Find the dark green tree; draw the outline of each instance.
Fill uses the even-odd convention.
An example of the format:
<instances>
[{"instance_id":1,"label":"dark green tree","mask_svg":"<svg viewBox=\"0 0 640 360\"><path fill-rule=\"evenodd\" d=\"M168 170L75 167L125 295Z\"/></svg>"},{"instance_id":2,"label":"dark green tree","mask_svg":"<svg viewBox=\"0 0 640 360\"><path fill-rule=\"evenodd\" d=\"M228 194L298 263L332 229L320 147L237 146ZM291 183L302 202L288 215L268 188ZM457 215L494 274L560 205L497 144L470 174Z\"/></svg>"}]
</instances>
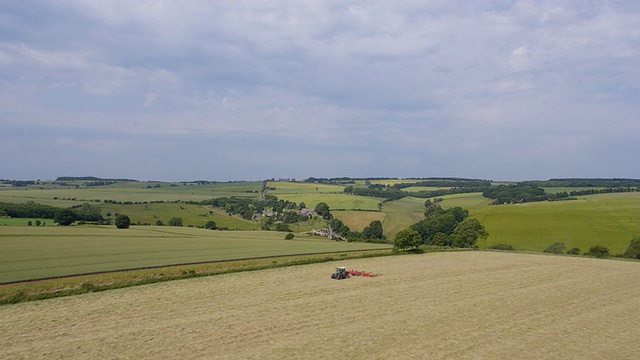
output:
<instances>
[{"instance_id":1,"label":"dark green tree","mask_svg":"<svg viewBox=\"0 0 640 360\"><path fill-rule=\"evenodd\" d=\"M595 245L591 247L590 247L589 251L584 254L590 256L591 256L599 258L605 258L609 256L609 249L606 247L602 245Z\"/></svg>"},{"instance_id":2,"label":"dark green tree","mask_svg":"<svg viewBox=\"0 0 640 360\"><path fill-rule=\"evenodd\" d=\"M204 226L205 229L215 230L217 227L217 223L216 225L215 221L209 220Z\"/></svg>"},{"instance_id":3,"label":"dark green tree","mask_svg":"<svg viewBox=\"0 0 640 360\"><path fill-rule=\"evenodd\" d=\"M477 219L473 218L467 218L458 225L454 230L452 236L452 246L462 248L470 248L474 246L479 238L487 238L488 234L483 226Z\"/></svg>"},{"instance_id":4,"label":"dark green tree","mask_svg":"<svg viewBox=\"0 0 640 360\"><path fill-rule=\"evenodd\" d=\"M171 226L182 227L183 225L183 219L179 217L173 217L168 221L168 225Z\"/></svg>"},{"instance_id":5,"label":"dark green tree","mask_svg":"<svg viewBox=\"0 0 640 360\"><path fill-rule=\"evenodd\" d=\"M72 224L76 219L75 213L72 210L68 209L61 209L57 211L56 212L53 218L54 222L58 224L58 225L67 226Z\"/></svg>"},{"instance_id":6,"label":"dark green tree","mask_svg":"<svg viewBox=\"0 0 640 360\"><path fill-rule=\"evenodd\" d=\"M121 214L119 214L114 220L114 222L115 226L119 229L127 229L129 228L131 223L130 219L127 215Z\"/></svg>"},{"instance_id":7,"label":"dark green tree","mask_svg":"<svg viewBox=\"0 0 640 360\"><path fill-rule=\"evenodd\" d=\"M576 247L567 250L566 254L571 255L579 255L580 253L580 249Z\"/></svg>"},{"instance_id":8,"label":"dark green tree","mask_svg":"<svg viewBox=\"0 0 640 360\"><path fill-rule=\"evenodd\" d=\"M326 220L332 219L331 218L331 214L329 208L327 204L323 202L319 202L315 207L314 210L316 213Z\"/></svg>"},{"instance_id":9,"label":"dark green tree","mask_svg":"<svg viewBox=\"0 0 640 360\"><path fill-rule=\"evenodd\" d=\"M409 229L405 229L400 231L395 235L394 242L394 248L400 250L405 250L414 248L418 248L421 242L421 237L419 233L413 230Z\"/></svg>"},{"instance_id":10,"label":"dark green tree","mask_svg":"<svg viewBox=\"0 0 640 360\"><path fill-rule=\"evenodd\" d=\"M548 247L544 250L543 251L544 253L563 254L565 251L566 247L564 243L560 242L556 242Z\"/></svg>"},{"instance_id":11,"label":"dark green tree","mask_svg":"<svg viewBox=\"0 0 640 360\"><path fill-rule=\"evenodd\" d=\"M640 259L640 238L637 238L632 240L627 248L624 253L623 256L627 258L638 259Z\"/></svg>"},{"instance_id":12,"label":"dark green tree","mask_svg":"<svg viewBox=\"0 0 640 360\"><path fill-rule=\"evenodd\" d=\"M374 220L368 226L363 229L361 236L362 239L365 240L382 239L383 237L383 228L382 223L378 220Z\"/></svg>"}]
</instances>

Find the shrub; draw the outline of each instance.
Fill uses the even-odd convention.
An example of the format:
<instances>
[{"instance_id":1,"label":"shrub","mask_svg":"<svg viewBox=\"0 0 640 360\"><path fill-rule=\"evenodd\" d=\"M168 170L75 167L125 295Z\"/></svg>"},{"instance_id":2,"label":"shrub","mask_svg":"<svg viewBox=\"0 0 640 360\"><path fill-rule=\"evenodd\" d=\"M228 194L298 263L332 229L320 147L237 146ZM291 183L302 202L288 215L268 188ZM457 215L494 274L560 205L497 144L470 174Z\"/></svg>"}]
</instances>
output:
<instances>
[{"instance_id":1,"label":"shrub","mask_svg":"<svg viewBox=\"0 0 640 360\"><path fill-rule=\"evenodd\" d=\"M168 225L170 226L174 226L181 227L183 226L183 219L178 217L173 217L168 221Z\"/></svg>"},{"instance_id":2,"label":"shrub","mask_svg":"<svg viewBox=\"0 0 640 360\"><path fill-rule=\"evenodd\" d=\"M216 223L215 222L210 220L204 226L205 229L215 230L217 227Z\"/></svg>"},{"instance_id":3,"label":"shrub","mask_svg":"<svg viewBox=\"0 0 640 360\"><path fill-rule=\"evenodd\" d=\"M640 238L632 239L629 245L625 251L623 255L626 258L636 259L640 259Z\"/></svg>"},{"instance_id":4,"label":"shrub","mask_svg":"<svg viewBox=\"0 0 640 360\"><path fill-rule=\"evenodd\" d=\"M293 233L289 232L289 233L285 235L285 239L288 240L294 239L295 235Z\"/></svg>"},{"instance_id":5,"label":"shrub","mask_svg":"<svg viewBox=\"0 0 640 360\"><path fill-rule=\"evenodd\" d=\"M565 251L566 247L564 243L560 242L556 242L551 245L544 250L543 251L544 253L563 254Z\"/></svg>"},{"instance_id":6,"label":"shrub","mask_svg":"<svg viewBox=\"0 0 640 360\"><path fill-rule=\"evenodd\" d=\"M511 251L515 250L512 245L508 244L494 244L496 245L489 246L488 249L505 250Z\"/></svg>"},{"instance_id":7,"label":"shrub","mask_svg":"<svg viewBox=\"0 0 640 360\"><path fill-rule=\"evenodd\" d=\"M121 214L115 218L114 222L115 226L119 229L128 229L130 226L131 222L130 218L127 215Z\"/></svg>"},{"instance_id":8,"label":"shrub","mask_svg":"<svg viewBox=\"0 0 640 360\"><path fill-rule=\"evenodd\" d=\"M567 250L566 254L571 255L579 255L580 253L580 249L575 247L568 250Z\"/></svg>"},{"instance_id":9,"label":"shrub","mask_svg":"<svg viewBox=\"0 0 640 360\"><path fill-rule=\"evenodd\" d=\"M598 258L605 258L609 256L609 250L605 246L599 245L595 245L590 248L588 252L585 253L585 255L592 256Z\"/></svg>"},{"instance_id":10,"label":"shrub","mask_svg":"<svg viewBox=\"0 0 640 360\"><path fill-rule=\"evenodd\" d=\"M164 226L164 224L162 220L157 220L155 223L156 226Z\"/></svg>"}]
</instances>

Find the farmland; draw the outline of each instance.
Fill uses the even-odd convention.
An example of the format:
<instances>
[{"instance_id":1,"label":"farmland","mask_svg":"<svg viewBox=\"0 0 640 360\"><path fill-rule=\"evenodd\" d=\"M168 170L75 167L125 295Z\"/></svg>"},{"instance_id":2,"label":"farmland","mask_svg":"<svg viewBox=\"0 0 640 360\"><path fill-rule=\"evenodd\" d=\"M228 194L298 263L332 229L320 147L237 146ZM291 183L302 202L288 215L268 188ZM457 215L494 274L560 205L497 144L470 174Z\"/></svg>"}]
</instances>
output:
<instances>
[{"instance_id":1,"label":"farmland","mask_svg":"<svg viewBox=\"0 0 640 360\"><path fill-rule=\"evenodd\" d=\"M359 359L382 358L590 358L634 359L640 351L637 335L640 331L637 295L640 291L640 263L633 262L522 254L481 252L456 252L356 260L300 266L185 280L0 307L0 358L256 358L271 359L294 358L340 358ZM329 280L329 275L338 264L379 274L373 278L356 278L340 281Z\"/></svg>"},{"instance_id":2,"label":"farmland","mask_svg":"<svg viewBox=\"0 0 640 360\"><path fill-rule=\"evenodd\" d=\"M621 194L606 194L583 196L574 201L542 202L513 205L487 206L488 201L479 194L462 194L446 198L442 206L462 206L470 211L470 216L475 217L483 223L490 235L486 240L480 240L478 244L482 248L493 244L506 243L522 250L541 251L554 242L562 242L569 248L576 247L584 251L597 244L605 245L612 253L622 253L628 245L630 240L638 236L640 232L640 193L626 193Z\"/></svg>"},{"instance_id":3,"label":"farmland","mask_svg":"<svg viewBox=\"0 0 640 360\"><path fill-rule=\"evenodd\" d=\"M323 238L306 235L292 240L284 240L283 232L245 231L215 231L192 228L166 227L133 227L127 230L121 230L110 227L10 227L0 227L0 282L13 281L100 271L110 271L122 269L193 262L212 261L268 256L337 251L360 250L389 247L385 245L376 244L335 242Z\"/></svg>"}]
</instances>

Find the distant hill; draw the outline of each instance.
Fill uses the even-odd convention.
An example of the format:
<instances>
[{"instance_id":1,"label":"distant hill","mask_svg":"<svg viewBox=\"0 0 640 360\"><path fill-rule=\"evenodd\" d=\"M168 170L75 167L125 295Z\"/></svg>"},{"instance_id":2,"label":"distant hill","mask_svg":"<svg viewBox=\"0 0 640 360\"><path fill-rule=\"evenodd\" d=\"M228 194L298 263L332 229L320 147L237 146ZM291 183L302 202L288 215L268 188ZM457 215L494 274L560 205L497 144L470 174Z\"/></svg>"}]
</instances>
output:
<instances>
[{"instance_id":1,"label":"distant hill","mask_svg":"<svg viewBox=\"0 0 640 360\"><path fill-rule=\"evenodd\" d=\"M61 176L63 177L59 177L54 181L99 181L120 182L138 182L138 180L130 179L124 179L104 178L100 178L91 176L77 177L65 176Z\"/></svg>"}]
</instances>

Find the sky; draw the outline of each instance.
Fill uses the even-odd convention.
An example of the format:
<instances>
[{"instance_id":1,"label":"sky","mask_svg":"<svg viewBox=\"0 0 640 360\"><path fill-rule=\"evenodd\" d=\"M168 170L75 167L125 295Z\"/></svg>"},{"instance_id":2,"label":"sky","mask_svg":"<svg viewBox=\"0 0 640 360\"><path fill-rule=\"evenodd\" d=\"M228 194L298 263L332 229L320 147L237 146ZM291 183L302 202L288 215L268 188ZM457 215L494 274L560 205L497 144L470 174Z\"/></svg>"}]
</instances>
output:
<instances>
[{"instance_id":1,"label":"sky","mask_svg":"<svg viewBox=\"0 0 640 360\"><path fill-rule=\"evenodd\" d=\"M635 0L525 1L496 0L370 1L317 0L294 1L98 0L0 1L0 179L47 180L62 176L90 176L162 181L212 180L218 181L321 177L460 177L499 180L526 180L572 177L640 178L640 111L640 2Z\"/></svg>"}]
</instances>

